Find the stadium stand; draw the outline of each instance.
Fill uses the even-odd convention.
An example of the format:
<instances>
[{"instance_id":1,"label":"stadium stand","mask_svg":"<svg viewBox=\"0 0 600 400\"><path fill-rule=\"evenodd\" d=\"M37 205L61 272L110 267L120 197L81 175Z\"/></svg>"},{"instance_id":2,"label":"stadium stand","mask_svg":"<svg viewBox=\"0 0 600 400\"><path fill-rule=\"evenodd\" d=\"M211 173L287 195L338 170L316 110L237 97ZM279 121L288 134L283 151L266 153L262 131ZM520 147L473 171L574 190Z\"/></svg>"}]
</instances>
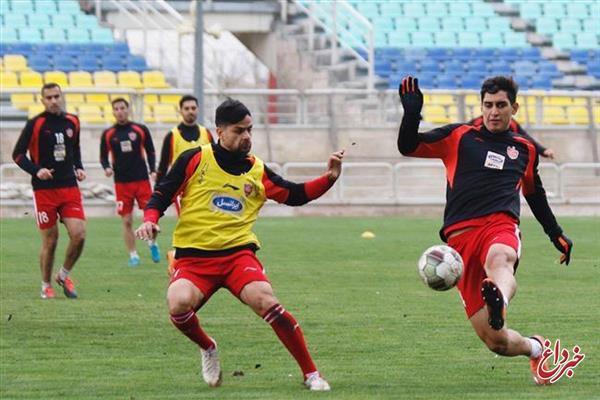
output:
<instances>
[{"instance_id":1,"label":"stadium stand","mask_svg":"<svg viewBox=\"0 0 600 400\"><path fill-rule=\"evenodd\" d=\"M0 55L2 59L2 69L0 73L2 88L39 88L44 82L58 82L62 87L81 88L106 88L115 87L139 89L148 88L170 88L162 72L150 70L144 58L131 54L127 43L115 41L110 30L100 26L95 16L83 14L76 0L2 0L1 16ZM68 106L71 110L83 109L81 120L88 123L103 123L112 121L112 116L107 96L75 94L66 95ZM13 108L28 110L29 116L41 108L35 101L27 104L28 96L11 96ZM176 118L178 114L174 111L170 119ZM165 119L163 109L159 119ZM101 104L104 99L108 104ZM166 103L170 110L171 103Z\"/></svg>"}]
</instances>

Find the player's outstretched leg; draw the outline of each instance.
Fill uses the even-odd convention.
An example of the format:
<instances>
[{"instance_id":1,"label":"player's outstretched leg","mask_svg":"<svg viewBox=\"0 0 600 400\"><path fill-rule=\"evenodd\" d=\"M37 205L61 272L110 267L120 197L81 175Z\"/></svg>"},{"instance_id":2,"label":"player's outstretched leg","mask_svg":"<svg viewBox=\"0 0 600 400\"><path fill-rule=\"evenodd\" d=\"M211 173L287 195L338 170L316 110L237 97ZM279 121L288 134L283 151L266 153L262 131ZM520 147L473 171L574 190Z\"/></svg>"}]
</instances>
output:
<instances>
[{"instance_id":1,"label":"player's outstretched leg","mask_svg":"<svg viewBox=\"0 0 600 400\"><path fill-rule=\"evenodd\" d=\"M482 297L486 305L488 316L488 322L491 328L495 330L499 330L503 328L506 316L506 304L505 299L502 293L495 283L489 278L485 278L482 283L481 288Z\"/></svg>"}]
</instances>

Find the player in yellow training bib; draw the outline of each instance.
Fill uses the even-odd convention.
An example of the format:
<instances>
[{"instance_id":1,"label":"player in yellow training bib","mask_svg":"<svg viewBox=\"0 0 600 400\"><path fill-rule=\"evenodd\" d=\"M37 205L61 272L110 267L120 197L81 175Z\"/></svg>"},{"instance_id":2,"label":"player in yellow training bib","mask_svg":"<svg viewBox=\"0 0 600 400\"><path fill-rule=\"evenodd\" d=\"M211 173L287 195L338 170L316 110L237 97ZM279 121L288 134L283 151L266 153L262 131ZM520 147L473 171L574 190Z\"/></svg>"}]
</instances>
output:
<instances>
[{"instance_id":1,"label":"player in yellow training bib","mask_svg":"<svg viewBox=\"0 0 600 400\"><path fill-rule=\"evenodd\" d=\"M255 254L260 244L252 228L265 201L269 199L292 206L302 205L321 196L331 188L341 173L344 150L331 154L326 171L322 176L301 184L290 182L273 172L257 157L250 153L252 142L252 118L248 109L239 101L228 99L217 108L215 121L217 126L218 143L205 145L183 152L157 186L145 210L143 224L136 230L136 236L143 240L152 240L160 230L158 221L177 194L181 194L181 211L173 236L175 255L174 270L167 293L167 300L171 321L182 333L199 346L202 360L202 376L209 386L220 386L222 377L216 341L200 327L196 313L219 288L224 287L270 324L278 337L300 366L307 389L318 391L330 391L330 386L318 371L308 351L302 331L295 319L278 301L261 264Z\"/></svg>"}]
</instances>

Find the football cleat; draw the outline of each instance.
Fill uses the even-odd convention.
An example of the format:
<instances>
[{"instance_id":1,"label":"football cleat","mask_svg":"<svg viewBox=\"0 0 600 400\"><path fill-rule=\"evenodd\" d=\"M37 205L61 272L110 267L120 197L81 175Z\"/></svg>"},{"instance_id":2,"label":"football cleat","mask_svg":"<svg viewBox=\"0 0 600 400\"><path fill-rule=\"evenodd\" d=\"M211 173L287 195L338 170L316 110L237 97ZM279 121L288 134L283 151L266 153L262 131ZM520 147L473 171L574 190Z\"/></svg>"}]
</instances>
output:
<instances>
[{"instance_id":1,"label":"football cleat","mask_svg":"<svg viewBox=\"0 0 600 400\"><path fill-rule=\"evenodd\" d=\"M41 290L41 298L44 299L51 299L55 298L55 293L52 287L46 287Z\"/></svg>"},{"instance_id":2,"label":"football cleat","mask_svg":"<svg viewBox=\"0 0 600 400\"><path fill-rule=\"evenodd\" d=\"M307 388L312 391L329 391L331 390L330 386L326 380L320 375L318 371L308 375L304 383Z\"/></svg>"},{"instance_id":3,"label":"football cleat","mask_svg":"<svg viewBox=\"0 0 600 400\"><path fill-rule=\"evenodd\" d=\"M535 335L530 338L539 342L542 347L542 351L538 357L530 360L530 367L532 375L534 382L538 385L550 385L551 383L549 379L543 378L539 376L538 370L542 361L542 357L543 353L545 339L539 335ZM548 370L548 361L546 358L544 365L543 364L544 369Z\"/></svg>"},{"instance_id":4,"label":"football cleat","mask_svg":"<svg viewBox=\"0 0 600 400\"><path fill-rule=\"evenodd\" d=\"M140 265L140 257L137 255L133 255L135 256L130 256L128 263L129 267L136 267Z\"/></svg>"},{"instance_id":5,"label":"football cleat","mask_svg":"<svg viewBox=\"0 0 600 400\"><path fill-rule=\"evenodd\" d=\"M161 259L160 249L156 243L152 243L154 244L149 245L152 261L155 263L159 263Z\"/></svg>"},{"instance_id":6,"label":"football cleat","mask_svg":"<svg viewBox=\"0 0 600 400\"><path fill-rule=\"evenodd\" d=\"M211 387L217 387L221 385L222 379L222 375L217 347L216 343L213 339L214 345L212 348L205 350L200 348L201 355L202 369L202 375L205 382Z\"/></svg>"},{"instance_id":7,"label":"football cleat","mask_svg":"<svg viewBox=\"0 0 600 400\"><path fill-rule=\"evenodd\" d=\"M503 328L506 316L506 309L503 295L500 290L492 280L487 278L482 281L481 291L483 299L487 307L488 315L488 322L491 328L495 330L500 330Z\"/></svg>"},{"instance_id":8,"label":"football cleat","mask_svg":"<svg viewBox=\"0 0 600 400\"><path fill-rule=\"evenodd\" d=\"M58 275L56 275L55 280L59 285L63 287L63 291L66 297L68 298L72 298L73 299L78 297L73 281L68 277L67 277L63 280L60 279Z\"/></svg>"}]
</instances>

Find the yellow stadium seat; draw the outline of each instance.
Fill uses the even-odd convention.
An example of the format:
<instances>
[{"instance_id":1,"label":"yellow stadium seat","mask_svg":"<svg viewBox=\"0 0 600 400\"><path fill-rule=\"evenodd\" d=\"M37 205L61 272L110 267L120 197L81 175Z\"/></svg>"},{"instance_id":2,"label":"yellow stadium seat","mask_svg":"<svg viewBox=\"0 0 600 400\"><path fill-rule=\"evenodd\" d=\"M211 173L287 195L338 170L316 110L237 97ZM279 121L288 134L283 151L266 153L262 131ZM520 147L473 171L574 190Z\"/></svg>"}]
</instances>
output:
<instances>
[{"instance_id":1,"label":"yellow stadium seat","mask_svg":"<svg viewBox=\"0 0 600 400\"><path fill-rule=\"evenodd\" d=\"M567 108L567 118L571 124L584 125L588 125L590 121L589 116L587 108L582 106L574 106Z\"/></svg>"},{"instance_id":2,"label":"yellow stadium seat","mask_svg":"<svg viewBox=\"0 0 600 400\"><path fill-rule=\"evenodd\" d=\"M142 120L146 123L156 123L156 120L153 113L152 108L149 104L144 104L143 111L143 116Z\"/></svg>"},{"instance_id":3,"label":"yellow stadium seat","mask_svg":"<svg viewBox=\"0 0 600 400\"><path fill-rule=\"evenodd\" d=\"M113 72L109 71L98 71L94 73L94 82L96 86L107 87L118 87L116 76Z\"/></svg>"},{"instance_id":4,"label":"yellow stadium seat","mask_svg":"<svg viewBox=\"0 0 600 400\"><path fill-rule=\"evenodd\" d=\"M594 121L596 124L600 124L600 102L598 101L596 101L592 107L592 111L594 116Z\"/></svg>"},{"instance_id":5,"label":"yellow stadium seat","mask_svg":"<svg viewBox=\"0 0 600 400\"><path fill-rule=\"evenodd\" d=\"M153 108L154 117L157 122L170 123L174 123L178 122L179 118L176 108L171 104L155 104Z\"/></svg>"},{"instance_id":6,"label":"yellow stadium seat","mask_svg":"<svg viewBox=\"0 0 600 400\"><path fill-rule=\"evenodd\" d=\"M79 118L82 122L96 124L102 124L105 122L101 108L97 105L93 104L83 104L78 107L78 114Z\"/></svg>"},{"instance_id":7,"label":"yellow stadium seat","mask_svg":"<svg viewBox=\"0 0 600 400\"><path fill-rule=\"evenodd\" d=\"M104 93L87 93L85 97L86 97L86 102L92 104L104 104L109 102L109 98L108 94Z\"/></svg>"},{"instance_id":8,"label":"yellow stadium seat","mask_svg":"<svg viewBox=\"0 0 600 400\"><path fill-rule=\"evenodd\" d=\"M144 104L154 105L159 103L159 100L158 95L154 94L145 94L143 97Z\"/></svg>"},{"instance_id":9,"label":"yellow stadium seat","mask_svg":"<svg viewBox=\"0 0 600 400\"><path fill-rule=\"evenodd\" d=\"M545 106L543 112L543 119L542 123L549 125L561 125L568 124L569 122L566 116L564 107L560 106Z\"/></svg>"},{"instance_id":10,"label":"yellow stadium seat","mask_svg":"<svg viewBox=\"0 0 600 400\"><path fill-rule=\"evenodd\" d=\"M131 99L129 94L111 94L110 96L110 100L111 102L116 99L119 98L125 99L131 106Z\"/></svg>"},{"instance_id":11,"label":"yellow stadium seat","mask_svg":"<svg viewBox=\"0 0 600 400\"><path fill-rule=\"evenodd\" d=\"M19 85L16 73L11 71L5 71L1 73L0 74L0 86L3 90L6 88L11 88L18 87Z\"/></svg>"},{"instance_id":12,"label":"yellow stadium seat","mask_svg":"<svg viewBox=\"0 0 600 400\"><path fill-rule=\"evenodd\" d=\"M26 110L32 105L36 103L35 95L31 93L14 93L10 95L10 99L13 106L14 107L21 110Z\"/></svg>"},{"instance_id":13,"label":"yellow stadium seat","mask_svg":"<svg viewBox=\"0 0 600 400\"><path fill-rule=\"evenodd\" d=\"M32 118L37 115L45 111L45 107L41 104L30 104L28 108L28 118Z\"/></svg>"},{"instance_id":14,"label":"yellow stadium seat","mask_svg":"<svg viewBox=\"0 0 600 400\"><path fill-rule=\"evenodd\" d=\"M56 83L61 86L61 88L67 87L68 85L68 79L66 73L61 71L48 71L44 73L44 83L49 83L51 82Z\"/></svg>"},{"instance_id":15,"label":"yellow stadium seat","mask_svg":"<svg viewBox=\"0 0 600 400\"><path fill-rule=\"evenodd\" d=\"M469 94L465 96L465 104L470 106L477 105L477 107L480 103L480 97L477 95L473 94Z\"/></svg>"},{"instance_id":16,"label":"yellow stadium seat","mask_svg":"<svg viewBox=\"0 0 600 400\"><path fill-rule=\"evenodd\" d=\"M455 104L456 102L453 95L449 94L439 94L435 93L437 94L433 94L425 95L424 98L425 104L438 105L445 105L443 106ZM429 97L429 99L426 98Z\"/></svg>"},{"instance_id":17,"label":"yellow stadium seat","mask_svg":"<svg viewBox=\"0 0 600 400\"><path fill-rule=\"evenodd\" d=\"M118 78L119 86L124 87L134 88L136 89L143 88L143 85L141 81L139 73L132 71L122 71L117 74Z\"/></svg>"},{"instance_id":18,"label":"yellow stadium seat","mask_svg":"<svg viewBox=\"0 0 600 400\"><path fill-rule=\"evenodd\" d=\"M423 116L424 120L428 122L436 124L445 123L450 123L451 121L447 114L445 107L440 105L427 105L424 109Z\"/></svg>"},{"instance_id":19,"label":"yellow stadium seat","mask_svg":"<svg viewBox=\"0 0 600 400\"><path fill-rule=\"evenodd\" d=\"M66 111L69 112L67 113L78 114L78 107L75 105L74 105L67 103L66 106Z\"/></svg>"},{"instance_id":20,"label":"yellow stadium seat","mask_svg":"<svg viewBox=\"0 0 600 400\"><path fill-rule=\"evenodd\" d=\"M572 98L567 96L547 96L543 97L543 105L546 106L546 105L551 106L568 106L572 105Z\"/></svg>"},{"instance_id":21,"label":"yellow stadium seat","mask_svg":"<svg viewBox=\"0 0 600 400\"><path fill-rule=\"evenodd\" d=\"M92 77L89 72L81 71L75 71L69 73L69 80L70 86L75 87L93 87Z\"/></svg>"},{"instance_id":22,"label":"yellow stadium seat","mask_svg":"<svg viewBox=\"0 0 600 400\"><path fill-rule=\"evenodd\" d=\"M178 95L168 94L163 94L161 95L160 96L160 101L161 103L177 105L175 106L179 107L179 102L182 96Z\"/></svg>"},{"instance_id":23,"label":"yellow stadium seat","mask_svg":"<svg viewBox=\"0 0 600 400\"><path fill-rule=\"evenodd\" d=\"M81 93L65 93L65 99L67 106L77 106L86 102L83 94Z\"/></svg>"},{"instance_id":24,"label":"yellow stadium seat","mask_svg":"<svg viewBox=\"0 0 600 400\"><path fill-rule=\"evenodd\" d=\"M579 106L583 106L587 105L587 101L586 98L582 97L573 97L572 100L572 105Z\"/></svg>"},{"instance_id":25,"label":"yellow stadium seat","mask_svg":"<svg viewBox=\"0 0 600 400\"><path fill-rule=\"evenodd\" d=\"M466 117L467 121L469 121L481 115L481 109L479 105L474 105L470 106L466 106L465 113L466 111Z\"/></svg>"},{"instance_id":26,"label":"yellow stadium seat","mask_svg":"<svg viewBox=\"0 0 600 400\"><path fill-rule=\"evenodd\" d=\"M10 71L19 72L28 70L27 59L22 55L6 54L8 55L4 55L4 66L5 70Z\"/></svg>"},{"instance_id":27,"label":"yellow stadium seat","mask_svg":"<svg viewBox=\"0 0 600 400\"><path fill-rule=\"evenodd\" d=\"M164 74L159 71L144 71L142 74L142 81L145 87L150 88L168 88L169 86L165 79Z\"/></svg>"},{"instance_id":28,"label":"yellow stadium seat","mask_svg":"<svg viewBox=\"0 0 600 400\"><path fill-rule=\"evenodd\" d=\"M37 72L33 71L24 71L20 73L20 86L28 88L40 88L43 84L43 79L41 74Z\"/></svg>"},{"instance_id":29,"label":"yellow stadium seat","mask_svg":"<svg viewBox=\"0 0 600 400\"><path fill-rule=\"evenodd\" d=\"M110 104L104 104L99 106L101 107L103 114L105 124L106 123L110 124L114 124L115 122L114 117L112 113L112 105Z\"/></svg>"}]
</instances>

